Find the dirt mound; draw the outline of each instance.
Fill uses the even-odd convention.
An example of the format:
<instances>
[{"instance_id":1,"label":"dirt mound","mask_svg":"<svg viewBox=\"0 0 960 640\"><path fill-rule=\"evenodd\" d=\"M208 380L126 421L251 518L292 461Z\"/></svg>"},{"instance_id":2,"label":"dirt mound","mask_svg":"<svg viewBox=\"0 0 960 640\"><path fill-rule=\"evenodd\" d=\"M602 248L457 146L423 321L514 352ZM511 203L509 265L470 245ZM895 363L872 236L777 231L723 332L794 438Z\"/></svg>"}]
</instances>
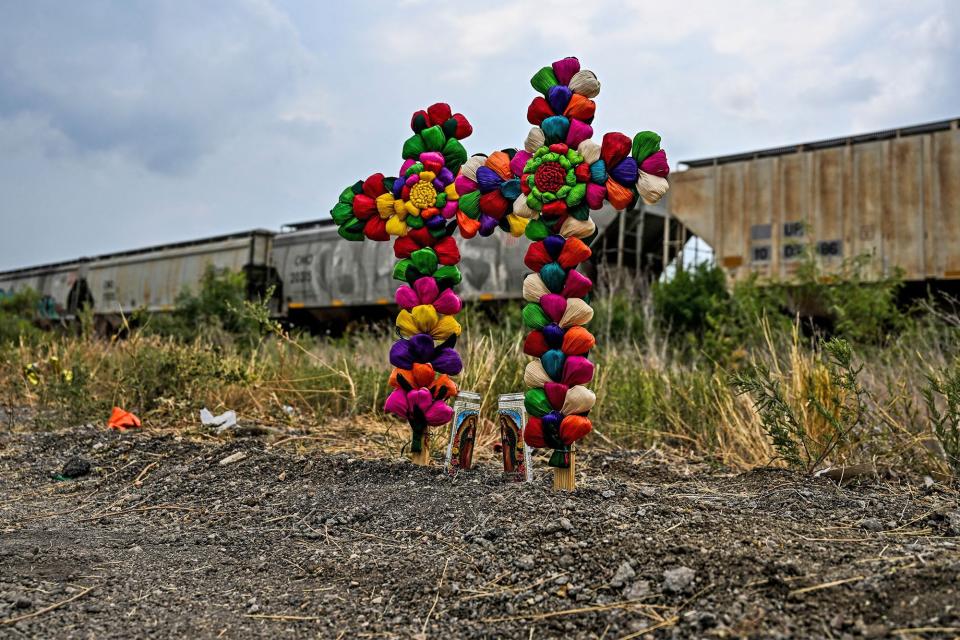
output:
<instances>
[{"instance_id":1,"label":"dirt mound","mask_svg":"<svg viewBox=\"0 0 960 640\"><path fill-rule=\"evenodd\" d=\"M32 638L221 637L449 637L453 638L794 637L952 637L960 634L960 516L954 491L938 486L920 488L876 482L845 487L773 469L734 475L666 462L654 452L581 455L588 477L571 496L552 493L542 465L533 484L506 484L490 466L449 479L439 468L417 468L404 461L367 461L340 455L298 456L260 441L190 442L147 434L115 434L87 428L55 433L0 435L0 636ZM91 472L71 481L58 474L73 457L91 463Z\"/></svg>"}]
</instances>

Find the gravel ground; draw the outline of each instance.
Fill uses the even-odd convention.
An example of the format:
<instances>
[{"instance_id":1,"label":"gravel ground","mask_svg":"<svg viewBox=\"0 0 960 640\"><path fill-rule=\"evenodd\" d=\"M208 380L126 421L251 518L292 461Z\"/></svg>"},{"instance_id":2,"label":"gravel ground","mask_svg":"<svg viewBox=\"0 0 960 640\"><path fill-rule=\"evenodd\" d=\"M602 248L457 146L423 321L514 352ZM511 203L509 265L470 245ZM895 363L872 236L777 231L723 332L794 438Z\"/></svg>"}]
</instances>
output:
<instances>
[{"instance_id":1,"label":"gravel ground","mask_svg":"<svg viewBox=\"0 0 960 640\"><path fill-rule=\"evenodd\" d=\"M533 484L506 484L490 465L449 479L439 467L417 468L402 460L361 460L342 455L295 455L285 443L271 448L264 440L190 441L167 434L116 434L87 426L54 433L0 434L0 638L252 638L256 637L359 638L669 638L924 638L960 636L960 515L956 491L944 486L873 480L842 488L827 479L810 479L777 469L737 475L671 460L656 452L581 453L578 463L586 472L575 494L553 493L542 465Z\"/></svg>"}]
</instances>

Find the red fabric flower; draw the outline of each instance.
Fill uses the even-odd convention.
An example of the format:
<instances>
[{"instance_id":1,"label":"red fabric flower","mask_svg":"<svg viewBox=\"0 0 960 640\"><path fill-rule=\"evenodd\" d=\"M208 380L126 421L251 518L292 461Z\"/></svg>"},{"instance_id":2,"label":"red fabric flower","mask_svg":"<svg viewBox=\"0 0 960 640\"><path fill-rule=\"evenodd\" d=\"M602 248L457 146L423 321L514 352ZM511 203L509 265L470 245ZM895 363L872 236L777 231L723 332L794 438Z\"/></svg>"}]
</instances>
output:
<instances>
[{"instance_id":1,"label":"red fabric flower","mask_svg":"<svg viewBox=\"0 0 960 640\"><path fill-rule=\"evenodd\" d=\"M538 241L533 243L529 246L524 258L524 264L533 271L538 272L547 264L553 261L546 249L542 241Z\"/></svg>"}]
</instances>

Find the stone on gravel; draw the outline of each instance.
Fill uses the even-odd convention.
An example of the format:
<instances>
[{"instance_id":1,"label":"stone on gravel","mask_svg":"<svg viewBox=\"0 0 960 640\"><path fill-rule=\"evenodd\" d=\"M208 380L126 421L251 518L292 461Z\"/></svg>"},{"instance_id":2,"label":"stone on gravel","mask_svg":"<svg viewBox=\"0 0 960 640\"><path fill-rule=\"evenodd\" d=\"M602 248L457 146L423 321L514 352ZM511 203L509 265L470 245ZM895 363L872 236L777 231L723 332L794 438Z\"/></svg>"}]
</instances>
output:
<instances>
[{"instance_id":1,"label":"stone on gravel","mask_svg":"<svg viewBox=\"0 0 960 640\"><path fill-rule=\"evenodd\" d=\"M628 561L623 561L619 566L610 583L614 587L621 587L634 578L636 574Z\"/></svg>"},{"instance_id":2,"label":"stone on gravel","mask_svg":"<svg viewBox=\"0 0 960 640\"><path fill-rule=\"evenodd\" d=\"M954 536L960 536L960 511L955 511L946 515L947 535Z\"/></svg>"},{"instance_id":3,"label":"stone on gravel","mask_svg":"<svg viewBox=\"0 0 960 640\"><path fill-rule=\"evenodd\" d=\"M546 534L556 533L560 531L570 531L574 528L572 523L567 517L562 517L557 520L549 523L544 527L543 532Z\"/></svg>"},{"instance_id":4,"label":"stone on gravel","mask_svg":"<svg viewBox=\"0 0 960 640\"><path fill-rule=\"evenodd\" d=\"M867 518L861 521L860 526L865 530L873 532L878 532L883 530L884 526L879 519L875 518Z\"/></svg>"},{"instance_id":5,"label":"stone on gravel","mask_svg":"<svg viewBox=\"0 0 960 640\"><path fill-rule=\"evenodd\" d=\"M247 457L247 453L243 451L239 451L224 458L219 461L219 465L226 466L243 460Z\"/></svg>"},{"instance_id":6,"label":"stone on gravel","mask_svg":"<svg viewBox=\"0 0 960 640\"><path fill-rule=\"evenodd\" d=\"M690 588L696 576L696 572L689 568L681 566L663 571L663 590L668 593L680 594L687 592Z\"/></svg>"},{"instance_id":7,"label":"stone on gravel","mask_svg":"<svg viewBox=\"0 0 960 640\"><path fill-rule=\"evenodd\" d=\"M957 627L958 539L947 534L960 524L960 511L952 487L920 493L880 479L842 490L786 469L760 469L736 475L707 463L684 464L670 457L604 454L603 473L589 473L585 490L560 497L544 482L505 484L497 460L485 458L470 473L448 480L438 465L428 470L401 462L311 452L309 458L267 443L203 441L149 433L105 434L99 426L52 433L11 430L0 434L0 622L42 610L81 592L70 584L96 585L96 591L64 606L10 625L7 635L26 638L128 637L134 628L143 636L212 637L222 630L241 638L344 636L490 638L536 637L615 638L638 633L650 638L840 638L890 637L895 629ZM83 457L96 469L124 469L116 474L91 472L82 488L51 484L49 473L73 456ZM868 517L912 530L929 527L932 535L865 536L859 524ZM846 523L862 533L859 545L822 543L824 523ZM648 605L671 624L649 631L656 623L622 606L624 601ZM787 597L790 591L852 577L861 572L872 577ZM163 461L152 467L142 489L130 484L149 459ZM217 462L242 449L249 460L221 467ZM599 469L597 453L584 449L584 467Z\"/></svg>"},{"instance_id":8,"label":"stone on gravel","mask_svg":"<svg viewBox=\"0 0 960 640\"><path fill-rule=\"evenodd\" d=\"M646 580L636 580L626 587L623 594L626 599L631 600L639 599L648 596L651 592L650 582Z\"/></svg>"},{"instance_id":9,"label":"stone on gravel","mask_svg":"<svg viewBox=\"0 0 960 640\"><path fill-rule=\"evenodd\" d=\"M61 472L62 477L73 479L88 475L92 467L89 462L79 457L71 457L65 464Z\"/></svg>"}]
</instances>

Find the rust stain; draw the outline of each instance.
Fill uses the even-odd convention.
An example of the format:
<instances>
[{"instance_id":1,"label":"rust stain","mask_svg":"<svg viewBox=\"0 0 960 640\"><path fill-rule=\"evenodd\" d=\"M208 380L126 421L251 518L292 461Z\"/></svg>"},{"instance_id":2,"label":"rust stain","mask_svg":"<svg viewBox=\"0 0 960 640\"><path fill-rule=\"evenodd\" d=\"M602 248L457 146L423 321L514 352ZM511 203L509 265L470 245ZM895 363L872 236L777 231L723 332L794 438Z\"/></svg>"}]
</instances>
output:
<instances>
[{"instance_id":1,"label":"rust stain","mask_svg":"<svg viewBox=\"0 0 960 640\"><path fill-rule=\"evenodd\" d=\"M724 268L735 268L739 267L743 264L743 260L742 256L726 256L722 258L721 263Z\"/></svg>"}]
</instances>

